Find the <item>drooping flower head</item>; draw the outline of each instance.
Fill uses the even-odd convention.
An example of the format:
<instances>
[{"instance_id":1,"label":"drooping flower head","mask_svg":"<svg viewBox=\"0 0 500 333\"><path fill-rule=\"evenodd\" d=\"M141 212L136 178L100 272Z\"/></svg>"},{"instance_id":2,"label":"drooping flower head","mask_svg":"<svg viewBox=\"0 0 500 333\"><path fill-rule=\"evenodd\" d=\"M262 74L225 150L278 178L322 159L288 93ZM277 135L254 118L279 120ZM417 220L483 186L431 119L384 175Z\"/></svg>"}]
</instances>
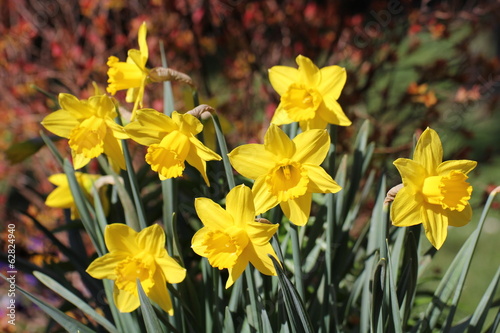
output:
<instances>
[{"instance_id":1,"label":"drooping flower head","mask_svg":"<svg viewBox=\"0 0 500 333\"><path fill-rule=\"evenodd\" d=\"M158 173L161 180L178 177L182 175L185 168L185 161L197 169L202 175L207 185L209 185L208 178L206 172L206 161L213 160L221 160L220 156L211 150L195 137L202 131L203 126L197 118L189 114L180 114L174 110L171 118L164 114L152 109L139 109L137 113L136 121L132 122L125 127L126 131L132 139L141 144L148 146L146 157L146 162L151 165L152 170Z\"/></svg>"},{"instance_id":2,"label":"drooping flower head","mask_svg":"<svg viewBox=\"0 0 500 333\"><path fill-rule=\"evenodd\" d=\"M59 95L59 102L61 109L52 113L45 117L41 123L48 130L57 135L69 139L69 145L72 151L73 163L75 169L81 168L87 164L92 159L104 153L117 165L122 169L125 169L125 162L119 140L128 138L123 128L113 120L117 115L115 109L115 105L110 97L106 95L99 95L91 97L87 100L79 100L73 95L63 93Z\"/></svg>"},{"instance_id":3,"label":"drooping flower head","mask_svg":"<svg viewBox=\"0 0 500 333\"><path fill-rule=\"evenodd\" d=\"M296 58L298 69L286 66L275 66L269 69L269 78L273 87L281 97L280 103L270 123L278 125L287 124L298 121L303 132L309 129L325 129L328 123L343 126L351 126L351 121L347 118L337 100L346 81L346 70L338 66L328 66L320 69L307 57L300 55Z\"/></svg>"},{"instance_id":4,"label":"drooping flower head","mask_svg":"<svg viewBox=\"0 0 500 333\"><path fill-rule=\"evenodd\" d=\"M109 252L93 261L87 269L86 272L96 279L109 279L115 281L113 296L115 305L122 312L130 312L136 309L140 304L136 281L139 280L146 295L172 316L173 310L169 293L167 289L167 284L179 283L184 280L187 271L169 256L165 248L165 235L160 225L153 225L138 232L124 224L117 223L106 226L104 238L106 246Z\"/></svg>"},{"instance_id":5,"label":"drooping flower head","mask_svg":"<svg viewBox=\"0 0 500 333\"><path fill-rule=\"evenodd\" d=\"M57 186L48 196L45 202L47 206L55 208L70 209L71 213L71 218L74 219L79 218L79 214L71 192L66 174L60 173L62 174L57 174L51 175L48 179L51 183ZM100 175L88 174L79 172L75 172L75 176L80 187L87 198L91 202L93 202L92 197L92 187L101 176ZM105 194L106 187L104 186L99 188L99 193L105 214L109 208L109 201Z\"/></svg>"},{"instance_id":6,"label":"drooping flower head","mask_svg":"<svg viewBox=\"0 0 500 333\"><path fill-rule=\"evenodd\" d=\"M248 144L237 147L228 155L233 166L239 173L248 178L256 180L252 189L255 199L256 214L260 214L279 204L285 215L292 223L302 226L307 223L310 213L312 197L312 193L337 193L341 188L320 165L324 161L329 149L330 139L326 130L310 130L299 134L292 140L276 125L272 124L265 135L264 144Z\"/></svg>"},{"instance_id":7,"label":"drooping flower head","mask_svg":"<svg viewBox=\"0 0 500 333\"><path fill-rule=\"evenodd\" d=\"M117 91L127 89L126 101L130 103L134 103L134 112L139 104L141 107L144 93L144 89L149 72L149 71L146 67L146 63L148 59L148 47L146 41L147 28L145 22L143 22L138 31L138 36L139 50L135 49L129 50L126 62L120 62L118 58L114 56L109 57L107 64L109 66L108 75L108 85L107 89L108 93L114 95ZM133 121L135 115L133 111L132 119Z\"/></svg>"},{"instance_id":8,"label":"drooping flower head","mask_svg":"<svg viewBox=\"0 0 500 333\"><path fill-rule=\"evenodd\" d=\"M277 259L276 254L269 241L280 225L260 222L255 221L256 214L251 189L242 184L233 188L226 197L226 210L208 198L195 198L195 209L204 227L197 231L192 240L192 248L198 255L208 258L210 265L221 269L228 269L229 277L226 283L227 289L235 282L250 263L264 275L277 275L269 254Z\"/></svg>"},{"instance_id":9,"label":"drooping flower head","mask_svg":"<svg viewBox=\"0 0 500 333\"><path fill-rule=\"evenodd\" d=\"M466 182L467 174L476 167L477 162L468 160L453 160L442 162L443 153L442 146L439 136L434 130L427 128L420 137L416 146L413 159L399 158L394 163L402 178L403 186L396 195L392 204L391 211L392 223L396 226L410 226L422 223L427 237L433 246L437 249L441 247L447 236L448 225L458 227L466 225L471 220L472 210L469 201L472 191L472 186Z\"/></svg>"}]
</instances>

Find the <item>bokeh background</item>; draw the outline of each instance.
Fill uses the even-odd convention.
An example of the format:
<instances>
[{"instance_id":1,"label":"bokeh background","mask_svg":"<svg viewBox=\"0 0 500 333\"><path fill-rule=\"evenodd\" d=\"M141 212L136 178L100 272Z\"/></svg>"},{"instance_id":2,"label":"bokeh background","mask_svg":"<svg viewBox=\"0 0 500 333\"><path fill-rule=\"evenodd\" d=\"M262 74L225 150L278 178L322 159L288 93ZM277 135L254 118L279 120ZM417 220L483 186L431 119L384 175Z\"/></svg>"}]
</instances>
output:
<instances>
[{"instance_id":1,"label":"bokeh background","mask_svg":"<svg viewBox=\"0 0 500 333\"><path fill-rule=\"evenodd\" d=\"M439 275L474 228L488 192L500 183L500 117L499 102L500 80L500 1L347 1L341 1L155 0L146 1L102 0L0 0L0 193L1 249L6 252L6 224L16 223L17 262L27 267L33 264L56 267L61 259L55 248L33 224L34 218L65 242L64 233L56 233L64 218L64 212L46 207L43 201L54 186L46 180L49 175L61 172L49 151L40 145L39 132L43 129L39 121L57 107L53 98L63 91L85 99L94 93L93 81L103 90L106 86L107 59L111 54L125 60L127 49L137 48L137 31L143 20L148 24L149 67L161 66L160 49L163 44L169 66L191 76L197 84L202 101L215 107L231 124L227 136L230 147L249 142L260 142L279 100L268 80L267 70L274 65L295 66L295 57L299 54L309 57L320 67L336 64L347 68L348 80L339 101L354 126L339 129L338 153L351 152L357 130L366 118L371 123L371 138L376 144L373 168L388 175L390 187L398 183L398 174L391 162L396 158L410 156L414 135L430 126L440 134L445 151L445 159L474 159L480 163L469 179L474 186L472 203L476 211L472 222L466 227L450 230L449 237L429 271L429 278L419 289L422 293L434 287ZM500 205L497 201L490 213L466 287L459 311L471 313L499 264ZM51 323L42 312L18 295L17 332L33 332L44 328ZM56 305L62 305L61 300L40 286L30 274L19 273L17 282ZM187 111L192 105L189 88L173 83L176 110ZM162 110L163 99L161 86L148 85L144 105ZM0 300L0 332L12 330L5 315L6 285L2 280ZM66 140L56 143L68 157ZM68 273L68 278L78 288L79 278ZM4 260L0 265L0 271L7 271ZM123 101L125 95L118 93L117 98Z\"/></svg>"}]
</instances>

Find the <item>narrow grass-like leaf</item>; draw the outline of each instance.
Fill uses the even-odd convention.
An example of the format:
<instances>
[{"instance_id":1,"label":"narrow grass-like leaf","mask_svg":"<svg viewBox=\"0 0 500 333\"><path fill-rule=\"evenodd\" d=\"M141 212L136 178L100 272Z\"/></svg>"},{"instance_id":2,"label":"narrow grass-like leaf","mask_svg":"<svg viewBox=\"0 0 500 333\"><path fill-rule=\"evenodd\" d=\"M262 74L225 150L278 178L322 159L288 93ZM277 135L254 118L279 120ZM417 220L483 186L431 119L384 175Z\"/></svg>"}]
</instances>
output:
<instances>
[{"instance_id":1,"label":"narrow grass-like leaf","mask_svg":"<svg viewBox=\"0 0 500 333\"><path fill-rule=\"evenodd\" d=\"M391 305L389 313L392 318L394 327L394 333L402 333L402 326L400 310L399 304L396 292L395 273L398 269L393 269L395 265L392 262L391 253L389 250L389 245L387 241L386 245L387 247L387 251L388 257L387 255L388 263L387 267L388 277L389 277L387 283L386 283L389 294L390 304ZM404 234L404 232L401 233Z\"/></svg>"},{"instance_id":2,"label":"narrow grass-like leaf","mask_svg":"<svg viewBox=\"0 0 500 333\"><path fill-rule=\"evenodd\" d=\"M139 280L137 278L137 283L136 281L140 302L140 306L145 326L148 333L157 333L162 332L159 322L152 305L149 299L145 293Z\"/></svg>"},{"instance_id":3,"label":"narrow grass-like leaf","mask_svg":"<svg viewBox=\"0 0 500 333\"><path fill-rule=\"evenodd\" d=\"M46 286L74 305L79 309L88 315L110 332L117 332L116 327L110 322L105 318L96 312L92 307L87 304L87 302L78 297L70 291L53 279L46 275L38 271L34 271L33 274L36 278Z\"/></svg>"},{"instance_id":4,"label":"narrow grass-like leaf","mask_svg":"<svg viewBox=\"0 0 500 333\"><path fill-rule=\"evenodd\" d=\"M235 185L235 183L232 168L229 160L228 155L227 145L223 134L221 128L220 122L216 114L211 114L212 121L213 121L216 133L218 143L222 158L228 184L229 190L231 190Z\"/></svg>"},{"instance_id":5,"label":"narrow grass-like leaf","mask_svg":"<svg viewBox=\"0 0 500 333\"><path fill-rule=\"evenodd\" d=\"M28 298L32 302L35 304L43 311L52 318L63 327L63 328L69 332L94 333L94 331L75 319L67 315L58 309L51 305L39 299L27 291L20 287L21 286L16 285L16 290L18 290ZM0 274L0 277L9 282L6 277L2 274Z\"/></svg>"},{"instance_id":6,"label":"narrow grass-like leaf","mask_svg":"<svg viewBox=\"0 0 500 333\"><path fill-rule=\"evenodd\" d=\"M225 333L235 333L234 321L233 323L233 321L231 312L227 306L225 309L225 313L223 331Z\"/></svg>"},{"instance_id":7,"label":"narrow grass-like leaf","mask_svg":"<svg viewBox=\"0 0 500 333\"><path fill-rule=\"evenodd\" d=\"M382 309L384 304L386 300L384 294L386 274L386 270L387 262L384 258L381 258L376 266L374 271L371 289L372 289L372 297L371 301L372 305L371 310L371 331L374 332L378 330L377 328L379 325L379 320L382 320L386 319L382 316Z\"/></svg>"},{"instance_id":8,"label":"narrow grass-like leaf","mask_svg":"<svg viewBox=\"0 0 500 333\"><path fill-rule=\"evenodd\" d=\"M292 243L292 252L294 271L293 271L296 288L297 291L302 300L304 300L304 292L302 272L302 266L301 249L298 232L298 228L295 224L290 224L288 230Z\"/></svg>"},{"instance_id":9,"label":"narrow grass-like leaf","mask_svg":"<svg viewBox=\"0 0 500 333\"><path fill-rule=\"evenodd\" d=\"M274 257L270 256L278 275L279 284L283 293L283 297L289 320L291 321L291 328L293 332L298 332L311 333L315 332L312 327L309 317L299 296L293 285L287 277L281 266Z\"/></svg>"},{"instance_id":10,"label":"narrow grass-like leaf","mask_svg":"<svg viewBox=\"0 0 500 333\"><path fill-rule=\"evenodd\" d=\"M498 284L500 280L500 266L496 272L493 278L484 294L479 303L470 321L468 329L468 333L479 333L483 331L483 327L485 322L496 292Z\"/></svg>"},{"instance_id":11,"label":"narrow grass-like leaf","mask_svg":"<svg viewBox=\"0 0 500 333\"><path fill-rule=\"evenodd\" d=\"M57 148L54 144L53 141L50 136L47 136L43 131L39 131L40 135L45 144L49 149L53 155L56 159L56 160L62 168L63 166L63 158Z\"/></svg>"}]
</instances>

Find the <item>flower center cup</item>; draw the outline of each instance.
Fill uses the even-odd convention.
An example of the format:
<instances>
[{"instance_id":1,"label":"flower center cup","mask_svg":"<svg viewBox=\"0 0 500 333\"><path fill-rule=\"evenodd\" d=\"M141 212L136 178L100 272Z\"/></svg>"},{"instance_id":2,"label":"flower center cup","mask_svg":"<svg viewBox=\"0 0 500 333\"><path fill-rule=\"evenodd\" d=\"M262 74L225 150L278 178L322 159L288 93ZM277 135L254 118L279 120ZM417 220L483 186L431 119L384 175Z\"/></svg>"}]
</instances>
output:
<instances>
[{"instance_id":1,"label":"flower center cup","mask_svg":"<svg viewBox=\"0 0 500 333\"><path fill-rule=\"evenodd\" d=\"M144 260L144 258L132 257L128 257L121 261L116 267L116 272L117 278L115 282L118 289L124 290L137 295L137 290L136 281L138 278L146 294L154 284L153 277L155 270L155 265L147 265L148 260Z\"/></svg>"},{"instance_id":2,"label":"flower center cup","mask_svg":"<svg viewBox=\"0 0 500 333\"><path fill-rule=\"evenodd\" d=\"M189 141L186 136L177 131L175 131L170 133L162 140L160 144L153 144L148 147L147 153L145 158L147 163L151 165L152 170L157 172L167 179L181 176L185 167L185 163L184 163L189 151Z\"/></svg>"},{"instance_id":3,"label":"flower center cup","mask_svg":"<svg viewBox=\"0 0 500 333\"><path fill-rule=\"evenodd\" d=\"M270 191L277 197L280 202L286 201L290 199L294 199L305 194L307 190L307 185L309 181L306 170L302 168L300 163L294 162L286 159L276 165L266 177L266 182Z\"/></svg>"},{"instance_id":4,"label":"flower center cup","mask_svg":"<svg viewBox=\"0 0 500 333\"><path fill-rule=\"evenodd\" d=\"M316 111L322 102L322 98L316 89L306 87L302 84L293 83L282 96L281 99L283 107L286 111L291 119L295 121L299 121L310 120L314 118Z\"/></svg>"},{"instance_id":5,"label":"flower center cup","mask_svg":"<svg viewBox=\"0 0 500 333\"><path fill-rule=\"evenodd\" d=\"M205 236L203 243L206 247L206 251L207 257L211 265L220 269L231 268L234 266L237 260L247 245L249 241L248 235L241 229L237 228L230 228L226 231L216 230L208 232Z\"/></svg>"},{"instance_id":6,"label":"flower center cup","mask_svg":"<svg viewBox=\"0 0 500 333\"><path fill-rule=\"evenodd\" d=\"M472 190L472 186L464 180L468 178L463 172L453 170L446 176L437 176L427 177L424 181L422 192L426 201L431 204L441 205L443 208L453 210L462 211L466 206L471 196Z\"/></svg>"},{"instance_id":7,"label":"flower center cup","mask_svg":"<svg viewBox=\"0 0 500 333\"><path fill-rule=\"evenodd\" d=\"M110 68L109 67L108 74L109 78L108 81L109 85L107 89L109 93L114 94L119 90L127 89L132 88L136 88L141 86L144 74L140 68L136 64L132 62L120 62L118 58L111 56L108 60L107 64Z\"/></svg>"}]
</instances>

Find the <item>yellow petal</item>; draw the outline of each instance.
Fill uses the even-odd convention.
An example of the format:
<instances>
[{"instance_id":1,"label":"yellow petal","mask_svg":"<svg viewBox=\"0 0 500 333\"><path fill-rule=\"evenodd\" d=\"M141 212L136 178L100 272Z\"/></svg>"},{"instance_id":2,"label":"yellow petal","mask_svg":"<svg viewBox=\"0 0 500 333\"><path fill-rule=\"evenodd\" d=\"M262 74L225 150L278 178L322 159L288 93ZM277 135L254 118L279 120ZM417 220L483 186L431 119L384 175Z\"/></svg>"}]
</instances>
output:
<instances>
[{"instance_id":1,"label":"yellow petal","mask_svg":"<svg viewBox=\"0 0 500 333\"><path fill-rule=\"evenodd\" d=\"M206 251L207 245L205 242L205 238L210 231L210 228L206 227L203 227L197 231L194 235L191 241L191 247L196 254L203 257L208 257L208 253Z\"/></svg>"},{"instance_id":2,"label":"yellow petal","mask_svg":"<svg viewBox=\"0 0 500 333\"><path fill-rule=\"evenodd\" d=\"M114 137L117 139L128 139L129 137L124 128L124 127L114 122L113 120L109 119L105 119L106 125L112 132Z\"/></svg>"},{"instance_id":3,"label":"yellow petal","mask_svg":"<svg viewBox=\"0 0 500 333\"><path fill-rule=\"evenodd\" d=\"M92 159L87 157L83 154L78 154L74 151L72 151L72 156L74 168L76 170L81 168L88 164L90 161Z\"/></svg>"},{"instance_id":4,"label":"yellow petal","mask_svg":"<svg viewBox=\"0 0 500 333\"><path fill-rule=\"evenodd\" d=\"M206 185L210 187L210 183L207 174L206 161L197 154L196 147L194 146L191 147L195 149L190 149L188 154L186 158L186 161L192 166L198 170L202 176L206 184Z\"/></svg>"},{"instance_id":5,"label":"yellow petal","mask_svg":"<svg viewBox=\"0 0 500 333\"><path fill-rule=\"evenodd\" d=\"M302 163L317 165L320 165L326 158L330 145L330 138L326 130L311 130L300 133L292 140L295 143L296 151L292 158L292 160Z\"/></svg>"},{"instance_id":6,"label":"yellow petal","mask_svg":"<svg viewBox=\"0 0 500 333\"><path fill-rule=\"evenodd\" d=\"M254 184L252 188L254 199L254 203L257 216L263 213L276 206L279 202L276 196L273 196L265 181L266 177L265 175L256 179Z\"/></svg>"},{"instance_id":7,"label":"yellow petal","mask_svg":"<svg viewBox=\"0 0 500 333\"><path fill-rule=\"evenodd\" d=\"M72 131L75 127L79 126L80 122L69 112L63 109L54 112L48 115L42 120L41 124L49 131L57 135L68 139Z\"/></svg>"},{"instance_id":8,"label":"yellow petal","mask_svg":"<svg viewBox=\"0 0 500 333\"><path fill-rule=\"evenodd\" d=\"M299 67L298 69L299 75L298 81L312 87L317 87L321 80L321 73L317 66L308 58L304 56L300 55L295 59Z\"/></svg>"},{"instance_id":9,"label":"yellow petal","mask_svg":"<svg viewBox=\"0 0 500 333\"><path fill-rule=\"evenodd\" d=\"M318 87L319 92L322 94L324 99L328 97L336 100L338 99L345 84L347 75L346 74L346 69L338 66L328 66L320 69L321 75L321 81Z\"/></svg>"},{"instance_id":10,"label":"yellow petal","mask_svg":"<svg viewBox=\"0 0 500 333\"><path fill-rule=\"evenodd\" d=\"M287 90L290 85L298 80L298 69L286 66L274 66L269 69L269 79L273 88L280 96L284 94Z\"/></svg>"},{"instance_id":11,"label":"yellow petal","mask_svg":"<svg viewBox=\"0 0 500 333\"><path fill-rule=\"evenodd\" d=\"M352 123L345 114L338 102L336 100L324 98L324 103L318 108L317 112L317 116L328 123L340 126L350 126Z\"/></svg>"},{"instance_id":12,"label":"yellow petal","mask_svg":"<svg viewBox=\"0 0 500 333\"><path fill-rule=\"evenodd\" d=\"M146 22L143 22L140 27L138 33L138 41L140 52L142 57L142 61L143 67L146 63L148 58L148 48L146 40L147 30Z\"/></svg>"},{"instance_id":13,"label":"yellow petal","mask_svg":"<svg viewBox=\"0 0 500 333\"><path fill-rule=\"evenodd\" d=\"M128 52L128 58L132 60L134 63L140 70L144 71L146 70L145 66L146 60L147 62L147 57L144 57L140 51L136 49L130 49Z\"/></svg>"},{"instance_id":14,"label":"yellow petal","mask_svg":"<svg viewBox=\"0 0 500 333\"><path fill-rule=\"evenodd\" d=\"M103 256L96 259L92 262L86 270L88 274L97 279L108 279L112 280L116 279L115 267L119 262L127 257L126 253L118 251L108 253Z\"/></svg>"},{"instance_id":15,"label":"yellow petal","mask_svg":"<svg viewBox=\"0 0 500 333\"><path fill-rule=\"evenodd\" d=\"M203 124L195 117L190 114L181 114L176 111L172 112L172 120L183 133L187 135L191 134L195 135L199 133L203 130Z\"/></svg>"},{"instance_id":16,"label":"yellow petal","mask_svg":"<svg viewBox=\"0 0 500 333\"><path fill-rule=\"evenodd\" d=\"M317 114L316 113L315 117L309 120L299 121L299 125L302 131L305 132L309 130L316 129L325 129L328 123L324 120Z\"/></svg>"},{"instance_id":17,"label":"yellow petal","mask_svg":"<svg viewBox=\"0 0 500 333\"><path fill-rule=\"evenodd\" d=\"M107 130L104 140L104 153L114 161L119 168L125 170L126 166L124 157L123 153L121 149L121 143L113 136L113 132Z\"/></svg>"},{"instance_id":18,"label":"yellow petal","mask_svg":"<svg viewBox=\"0 0 500 333\"><path fill-rule=\"evenodd\" d=\"M264 140L264 146L266 150L270 152L277 157L278 161L284 158L291 158L295 153L295 145L291 139L275 124L271 124L265 135Z\"/></svg>"},{"instance_id":19,"label":"yellow petal","mask_svg":"<svg viewBox=\"0 0 500 333\"><path fill-rule=\"evenodd\" d=\"M114 302L116 306L120 312L125 313L132 312L140 306L140 301L138 295L133 294L127 291L118 289L115 284L113 294Z\"/></svg>"},{"instance_id":20,"label":"yellow petal","mask_svg":"<svg viewBox=\"0 0 500 333\"><path fill-rule=\"evenodd\" d=\"M448 218L448 223L450 226L457 227L461 227L467 225L470 221L472 217L472 209L469 203L468 203L462 211L452 210L454 211L446 211L446 214Z\"/></svg>"},{"instance_id":21,"label":"yellow petal","mask_svg":"<svg viewBox=\"0 0 500 333\"><path fill-rule=\"evenodd\" d=\"M58 97L59 104L63 110L65 110L70 113L72 117L79 119L83 119L88 118L95 114L95 112L85 100L80 100L76 97L70 94L60 93Z\"/></svg>"},{"instance_id":22,"label":"yellow petal","mask_svg":"<svg viewBox=\"0 0 500 333\"><path fill-rule=\"evenodd\" d=\"M211 200L207 198L195 198L195 209L199 218L205 226L211 229L220 230L224 231L229 227L234 226L233 217L225 210L219 205Z\"/></svg>"},{"instance_id":23,"label":"yellow petal","mask_svg":"<svg viewBox=\"0 0 500 333\"><path fill-rule=\"evenodd\" d=\"M163 249L164 255L160 257L154 258L159 268L162 270L167 282L172 284L181 282L185 279L186 273L186 269L180 266L179 263L172 258L167 254L165 249Z\"/></svg>"},{"instance_id":24,"label":"yellow petal","mask_svg":"<svg viewBox=\"0 0 500 333\"><path fill-rule=\"evenodd\" d=\"M423 205L420 209L426 236L431 243L438 251L446 239L447 235L448 219L445 214L444 209L438 206L434 205Z\"/></svg>"},{"instance_id":25,"label":"yellow petal","mask_svg":"<svg viewBox=\"0 0 500 333\"><path fill-rule=\"evenodd\" d=\"M125 129L132 139L140 144L148 146L155 143L159 143L167 133L177 130L177 125L167 116L153 109L140 109L136 111L136 120L127 125Z\"/></svg>"},{"instance_id":26,"label":"yellow petal","mask_svg":"<svg viewBox=\"0 0 500 333\"><path fill-rule=\"evenodd\" d=\"M307 171L309 180L308 187L308 192L313 193L337 193L342 189L333 179L322 167L315 165L304 164L303 166Z\"/></svg>"},{"instance_id":27,"label":"yellow petal","mask_svg":"<svg viewBox=\"0 0 500 333\"><path fill-rule=\"evenodd\" d=\"M166 312L171 316L175 313L174 312L172 305L171 299L169 293L167 289L165 278L163 276L161 271L157 270L154 274L154 284L147 294L150 299L156 303Z\"/></svg>"},{"instance_id":28,"label":"yellow petal","mask_svg":"<svg viewBox=\"0 0 500 333\"><path fill-rule=\"evenodd\" d=\"M233 285L235 281L239 278L245 269L248 264L248 260L244 257L240 256L233 267L228 269L229 275L228 279L226 283L225 288L227 289Z\"/></svg>"},{"instance_id":29,"label":"yellow petal","mask_svg":"<svg viewBox=\"0 0 500 333\"><path fill-rule=\"evenodd\" d=\"M246 233L247 233L252 243L257 246L263 246L268 243L271 238L277 231L279 227L279 224L271 224L256 222L248 222L246 228Z\"/></svg>"},{"instance_id":30,"label":"yellow petal","mask_svg":"<svg viewBox=\"0 0 500 333\"><path fill-rule=\"evenodd\" d=\"M271 123L271 124L280 125L289 124L295 121L288 116L288 112L283 108L283 103L280 103L277 108L272 118Z\"/></svg>"},{"instance_id":31,"label":"yellow petal","mask_svg":"<svg viewBox=\"0 0 500 333\"><path fill-rule=\"evenodd\" d=\"M235 226L239 227L244 229L248 223L254 221L256 215L255 210L253 199L253 195L251 189L244 185L240 185L235 187L227 194L226 199L226 208L227 212L233 216Z\"/></svg>"},{"instance_id":32,"label":"yellow petal","mask_svg":"<svg viewBox=\"0 0 500 333\"><path fill-rule=\"evenodd\" d=\"M282 208L284 214L290 221L296 225L300 226L304 226L307 222L309 218L310 214L312 198L312 193L306 193L306 194L295 199L280 203L280 207Z\"/></svg>"},{"instance_id":33,"label":"yellow petal","mask_svg":"<svg viewBox=\"0 0 500 333\"><path fill-rule=\"evenodd\" d=\"M57 208L70 208L76 206L68 184L67 185L58 187L51 192L46 199L45 204L50 207Z\"/></svg>"},{"instance_id":34,"label":"yellow petal","mask_svg":"<svg viewBox=\"0 0 500 333\"><path fill-rule=\"evenodd\" d=\"M115 105L110 97L106 95L96 95L98 96L93 96L88 99L88 105L93 109L94 113L97 117L105 119L105 118L112 119L116 117Z\"/></svg>"},{"instance_id":35,"label":"yellow petal","mask_svg":"<svg viewBox=\"0 0 500 333\"><path fill-rule=\"evenodd\" d=\"M420 194L414 194L409 191L405 186L399 190L392 204L391 209L391 218L393 225L400 227L406 227L415 225L419 224L423 222L421 218L420 208L423 204L423 200Z\"/></svg>"},{"instance_id":36,"label":"yellow petal","mask_svg":"<svg viewBox=\"0 0 500 333\"><path fill-rule=\"evenodd\" d=\"M399 158L392 163L396 166L401 176L404 186L408 188L408 191L412 190L414 194L417 189L421 189L423 185L425 179L428 175L426 171L423 166L416 161L404 158Z\"/></svg>"},{"instance_id":37,"label":"yellow petal","mask_svg":"<svg viewBox=\"0 0 500 333\"><path fill-rule=\"evenodd\" d=\"M231 164L236 171L245 177L251 179L255 179L266 174L274 167L276 162L278 161L276 156L265 148L263 144L246 144L236 148L228 154Z\"/></svg>"},{"instance_id":38,"label":"yellow petal","mask_svg":"<svg viewBox=\"0 0 500 333\"><path fill-rule=\"evenodd\" d=\"M419 139L416 146L413 160L417 162L423 166L427 172L428 176L432 176L437 175L437 167L441 164L443 155L443 151L442 146L440 139L438 135L433 129L427 128L422 134Z\"/></svg>"},{"instance_id":39,"label":"yellow petal","mask_svg":"<svg viewBox=\"0 0 500 333\"><path fill-rule=\"evenodd\" d=\"M136 237L136 241L138 245L141 249L145 250L149 253L156 258L162 256L165 248L165 234L162 228L158 224L154 224L138 232Z\"/></svg>"},{"instance_id":40,"label":"yellow petal","mask_svg":"<svg viewBox=\"0 0 500 333\"><path fill-rule=\"evenodd\" d=\"M450 172L455 170L463 173L466 175L477 166L477 162L476 161L466 160L449 160L451 161L446 161L440 164L437 169L437 174L441 176L445 176L449 174Z\"/></svg>"},{"instance_id":41,"label":"yellow petal","mask_svg":"<svg viewBox=\"0 0 500 333\"><path fill-rule=\"evenodd\" d=\"M262 274L276 276L277 274L275 268L271 259L269 255L273 256L278 262L278 259L274 250L271 245L268 243L262 246L256 246L255 244L251 244L245 248L244 256L249 258L250 263Z\"/></svg>"},{"instance_id":42,"label":"yellow petal","mask_svg":"<svg viewBox=\"0 0 500 333\"><path fill-rule=\"evenodd\" d=\"M115 223L106 226L105 231L105 243L107 248L110 252L117 251L126 252L134 255L138 253L142 250L137 244L136 239L138 233L131 228L124 224L119 223Z\"/></svg>"}]
</instances>

